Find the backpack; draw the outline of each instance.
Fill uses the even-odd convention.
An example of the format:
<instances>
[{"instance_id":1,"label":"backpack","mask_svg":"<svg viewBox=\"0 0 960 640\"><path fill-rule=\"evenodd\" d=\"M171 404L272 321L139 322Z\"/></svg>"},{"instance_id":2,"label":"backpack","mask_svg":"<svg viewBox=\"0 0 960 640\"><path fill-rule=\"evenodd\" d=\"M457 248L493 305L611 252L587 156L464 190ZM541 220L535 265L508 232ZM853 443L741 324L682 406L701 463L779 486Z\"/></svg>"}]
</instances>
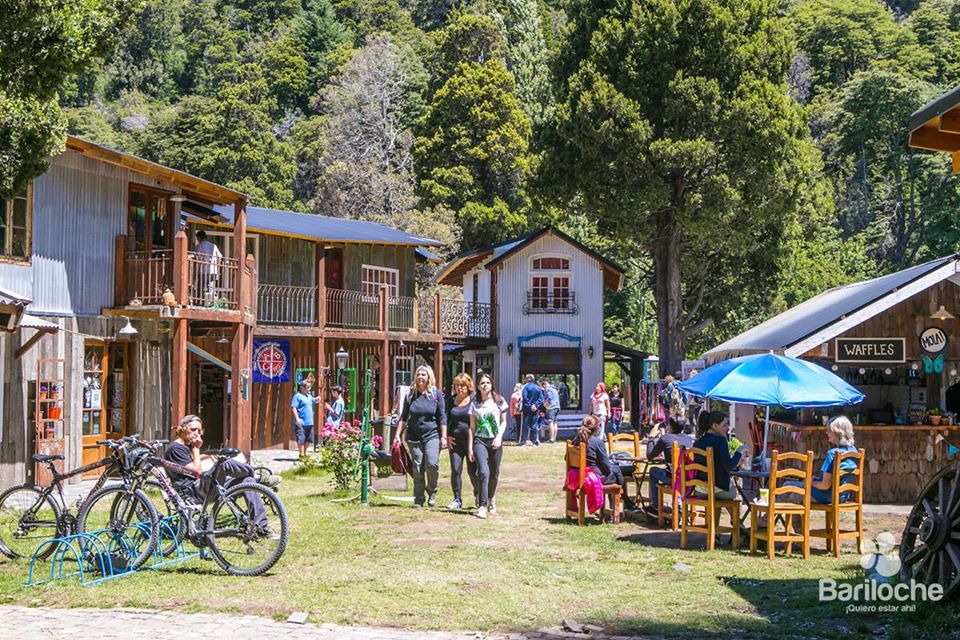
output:
<instances>
[{"instance_id":1,"label":"backpack","mask_svg":"<svg viewBox=\"0 0 960 640\"><path fill-rule=\"evenodd\" d=\"M675 385L670 395L670 400L669 404L671 416L683 416L685 413L685 407L679 390Z\"/></svg>"}]
</instances>

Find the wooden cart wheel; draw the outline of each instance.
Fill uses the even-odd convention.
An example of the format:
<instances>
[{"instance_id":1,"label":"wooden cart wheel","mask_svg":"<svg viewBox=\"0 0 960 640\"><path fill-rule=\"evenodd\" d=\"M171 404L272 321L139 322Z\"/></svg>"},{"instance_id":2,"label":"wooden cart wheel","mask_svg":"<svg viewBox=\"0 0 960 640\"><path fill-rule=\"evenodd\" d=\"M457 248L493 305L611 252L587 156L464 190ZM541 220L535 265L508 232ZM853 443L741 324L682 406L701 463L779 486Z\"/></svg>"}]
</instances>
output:
<instances>
[{"instance_id":1,"label":"wooden cart wheel","mask_svg":"<svg viewBox=\"0 0 960 640\"><path fill-rule=\"evenodd\" d=\"M949 599L960 594L960 471L960 463L954 462L940 471L925 487L910 513L900 544L901 579L908 580L912 578L927 585L940 584L944 590L944 599Z\"/></svg>"}]
</instances>

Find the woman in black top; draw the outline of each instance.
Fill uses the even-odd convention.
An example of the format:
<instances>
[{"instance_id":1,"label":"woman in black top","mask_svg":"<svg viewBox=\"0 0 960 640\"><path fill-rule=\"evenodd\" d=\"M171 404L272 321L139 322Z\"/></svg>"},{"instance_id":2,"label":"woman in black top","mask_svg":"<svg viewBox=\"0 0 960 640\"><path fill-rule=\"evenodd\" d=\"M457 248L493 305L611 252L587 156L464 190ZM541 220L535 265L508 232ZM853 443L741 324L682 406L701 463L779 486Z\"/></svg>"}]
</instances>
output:
<instances>
[{"instance_id":1,"label":"woman in black top","mask_svg":"<svg viewBox=\"0 0 960 640\"><path fill-rule=\"evenodd\" d=\"M467 460L467 472L476 495L476 463L469 460L468 453L470 419L473 384L471 377L465 373L461 373L454 378L452 385L455 396L453 403L448 413L447 427L448 445L451 467L451 483L454 499L447 508L452 509L459 509L463 508L462 491L462 473L464 460Z\"/></svg>"},{"instance_id":2,"label":"woman in black top","mask_svg":"<svg viewBox=\"0 0 960 640\"><path fill-rule=\"evenodd\" d=\"M402 408L395 441L403 442L409 450L412 463L411 471L414 483L414 507L423 507L427 493L427 505L431 507L436 506L436 497L439 475L439 450L447 447L447 420L442 393L437 389L433 369L422 364L415 372L414 385Z\"/></svg>"},{"instance_id":3,"label":"woman in black top","mask_svg":"<svg viewBox=\"0 0 960 640\"><path fill-rule=\"evenodd\" d=\"M613 384L609 396L610 408L611 412L610 421L611 429L614 435L618 434L622 425L623 415L623 397L619 384Z\"/></svg>"},{"instance_id":4,"label":"woman in black top","mask_svg":"<svg viewBox=\"0 0 960 640\"><path fill-rule=\"evenodd\" d=\"M612 464L607 453L606 446L600 434L600 422L595 416L585 416L574 439L575 444L582 442L586 443L586 463L597 475L603 484L618 484L622 487L625 497L626 493L626 484L620 466ZM611 509L612 507L612 495L611 497ZM624 505L627 506L626 499Z\"/></svg>"}]
</instances>

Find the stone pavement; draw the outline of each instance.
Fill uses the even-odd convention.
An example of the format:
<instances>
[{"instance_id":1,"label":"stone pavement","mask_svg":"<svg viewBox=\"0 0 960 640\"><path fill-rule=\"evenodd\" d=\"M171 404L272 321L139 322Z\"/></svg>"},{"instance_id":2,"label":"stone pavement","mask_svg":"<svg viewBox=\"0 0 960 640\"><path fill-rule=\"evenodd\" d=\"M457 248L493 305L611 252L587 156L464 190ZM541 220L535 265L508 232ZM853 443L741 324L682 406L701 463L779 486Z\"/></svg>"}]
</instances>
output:
<instances>
[{"instance_id":1,"label":"stone pavement","mask_svg":"<svg viewBox=\"0 0 960 640\"><path fill-rule=\"evenodd\" d=\"M634 638L565 632L559 629L546 629L530 632L492 633L407 631L387 628L349 627L332 624L295 624L275 621L257 616L235 616L220 614L190 614L134 609L65 609L0 606L4 640L100 638L105 639L164 637L180 640L208 640L217 638L236 640L395 640L567 640L575 638L605 640L642 640Z\"/></svg>"}]
</instances>

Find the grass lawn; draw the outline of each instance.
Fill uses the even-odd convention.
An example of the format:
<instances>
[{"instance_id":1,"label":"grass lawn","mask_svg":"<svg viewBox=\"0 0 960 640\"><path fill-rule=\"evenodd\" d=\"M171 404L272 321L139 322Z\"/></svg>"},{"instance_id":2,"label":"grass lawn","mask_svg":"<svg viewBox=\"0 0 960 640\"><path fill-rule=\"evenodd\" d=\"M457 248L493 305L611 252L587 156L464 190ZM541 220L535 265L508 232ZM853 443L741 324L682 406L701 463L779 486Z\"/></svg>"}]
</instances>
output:
<instances>
[{"instance_id":1,"label":"grass lawn","mask_svg":"<svg viewBox=\"0 0 960 640\"><path fill-rule=\"evenodd\" d=\"M816 583L821 577L860 582L859 556L849 543L839 561L824 552L822 541L815 541L811 559L778 556L775 561L726 548L705 553L703 536L692 535L690 550L679 550L680 534L636 524L578 526L563 521L562 445L506 449L497 502L499 513L482 522L469 513L413 509L410 503L374 498L370 508L332 503L329 479L321 475L286 475L281 491L291 519L291 541L283 560L265 577L246 579L227 576L213 563L199 560L86 588L68 583L25 589L26 565L0 559L0 603L73 607L120 606L252 614L284 618L293 611L307 611L315 621L425 629L528 630L557 626L564 617L599 625L611 633L709 637L948 637L958 627L960 611L953 605L939 605L906 613L845 613L845 604L819 603ZM900 538L902 517L867 517L869 535L890 529ZM440 505L451 501L446 458L442 459ZM380 483L396 486L396 478Z\"/></svg>"}]
</instances>

